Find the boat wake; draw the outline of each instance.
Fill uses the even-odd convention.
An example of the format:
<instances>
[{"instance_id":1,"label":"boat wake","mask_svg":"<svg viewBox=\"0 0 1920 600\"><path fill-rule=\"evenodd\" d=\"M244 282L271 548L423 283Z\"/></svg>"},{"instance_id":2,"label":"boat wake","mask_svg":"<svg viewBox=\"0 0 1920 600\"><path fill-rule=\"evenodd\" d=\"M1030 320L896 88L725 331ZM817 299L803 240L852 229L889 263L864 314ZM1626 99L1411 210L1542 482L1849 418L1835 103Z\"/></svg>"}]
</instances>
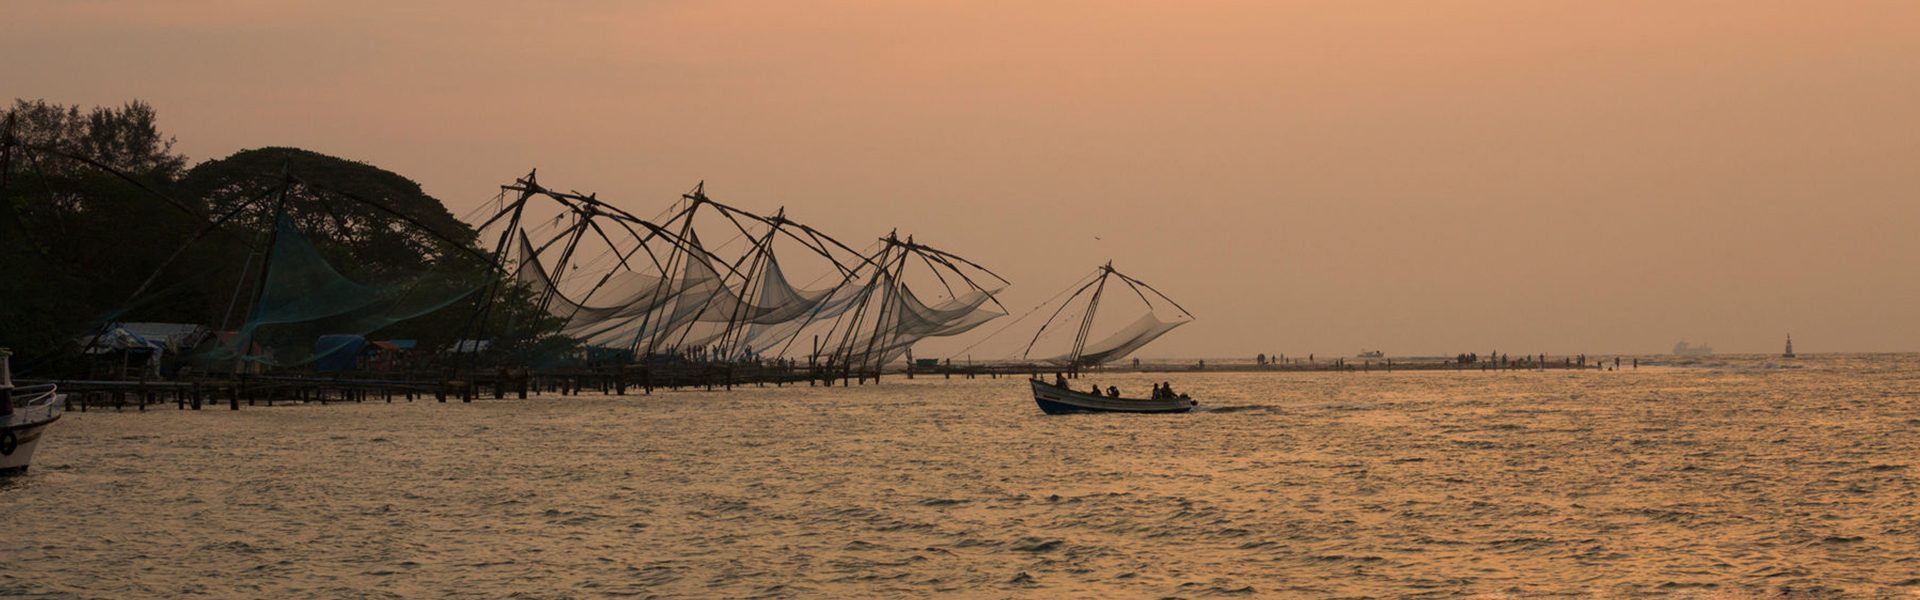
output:
<instances>
[{"instance_id":1,"label":"boat wake","mask_svg":"<svg viewBox=\"0 0 1920 600\"><path fill-rule=\"evenodd\" d=\"M1195 407L1192 412L1223 413L1281 413L1280 407L1265 405L1247 405L1213 406L1203 404Z\"/></svg>"}]
</instances>

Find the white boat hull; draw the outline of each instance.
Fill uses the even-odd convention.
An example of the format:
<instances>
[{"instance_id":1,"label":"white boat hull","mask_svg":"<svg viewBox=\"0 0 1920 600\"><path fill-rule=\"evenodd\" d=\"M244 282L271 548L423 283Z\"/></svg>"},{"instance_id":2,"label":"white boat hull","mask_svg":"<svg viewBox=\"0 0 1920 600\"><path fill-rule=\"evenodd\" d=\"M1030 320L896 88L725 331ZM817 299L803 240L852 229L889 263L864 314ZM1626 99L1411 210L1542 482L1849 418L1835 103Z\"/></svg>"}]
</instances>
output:
<instances>
[{"instance_id":1,"label":"white boat hull","mask_svg":"<svg viewBox=\"0 0 1920 600\"><path fill-rule=\"evenodd\" d=\"M54 423L58 421L65 397L49 392L22 407L16 407L14 414L0 421L0 473L9 473L23 471L29 466L36 449Z\"/></svg>"},{"instance_id":2,"label":"white boat hull","mask_svg":"<svg viewBox=\"0 0 1920 600\"><path fill-rule=\"evenodd\" d=\"M0 433L0 440L7 434L12 434L15 439L11 454L0 452L0 472L19 470L23 470L29 466L32 456L40 441L54 422L50 421L35 425L31 425L9 430L5 433ZM4 445L0 445L0 450L5 450Z\"/></svg>"}]
</instances>

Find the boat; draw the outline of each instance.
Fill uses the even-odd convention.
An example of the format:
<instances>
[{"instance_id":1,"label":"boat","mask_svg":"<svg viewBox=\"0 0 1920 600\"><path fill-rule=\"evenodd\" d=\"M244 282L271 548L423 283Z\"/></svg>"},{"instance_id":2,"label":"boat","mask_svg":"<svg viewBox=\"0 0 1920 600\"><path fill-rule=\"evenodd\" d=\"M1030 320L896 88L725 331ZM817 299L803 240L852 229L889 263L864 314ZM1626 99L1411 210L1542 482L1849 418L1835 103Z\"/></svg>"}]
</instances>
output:
<instances>
[{"instance_id":1,"label":"boat","mask_svg":"<svg viewBox=\"0 0 1920 600\"><path fill-rule=\"evenodd\" d=\"M1385 356L1384 351L1378 350L1371 351L1363 351L1357 355L1360 358L1384 358Z\"/></svg>"},{"instance_id":2,"label":"boat","mask_svg":"<svg viewBox=\"0 0 1920 600\"><path fill-rule=\"evenodd\" d=\"M64 398L53 384L17 387L12 384L9 361L10 351L0 348L0 473L21 473L27 470L35 449L51 425L60 418Z\"/></svg>"},{"instance_id":3,"label":"boat","mask_svg":"<svg viewBox=\"0 0 1920 600\"><path fill-rule=\"evenodd\" d=\"M1086 306L1074 328L1070 352L1043 360L1064 367L1071 373L1119 360L1169 331L1194 319L1191 313L1144 282L1116 271L1109 262L1095 270L1092 278L1067 297L1040 328L1022 356L1026 358L1049 328L1076 299L1085 298ZM1097 393L1075 391L1066 387L1064 379L1053 383L1033 378L1030 382L1035 401L1046 414L1084 412L1173 413L1190 411L1198 403L1184 395L1171 398L1136 399L1105 396ZM1116 281L1128 288L1146 305L1143 315L1103 339L1088 341L1106 286ZM1154 312L1157 307L1152 298L1159 298L1167 309L1179 311L1173 320L1161 320Z\"/></svg>"},{"instance_id":4,"label":"boat","mask_svg":"<svg viewBox=\"0 0 1920 600\"><path fill-rule=\"evenodd\" d=\"M1785 349L1782 358L1795 358L1796 355L1793 349L1792 339L1790 334L1787 334Z\"/></svg>"},{"instance_id":5,"label":"boat","mask_svg":"<svg viewBox=\"0 0 1920 600\"><path fill-rule=\"evenodd\" d=\"M1030 379L1035 400L1043 412L1052 415L1087 412L1124 413L1182 413L1191 411L1198 403L1184 395L1178 397L1162 399L1143 399L1112 397L1068 389L1037 379Z\"/></svg>"}]
</instances>

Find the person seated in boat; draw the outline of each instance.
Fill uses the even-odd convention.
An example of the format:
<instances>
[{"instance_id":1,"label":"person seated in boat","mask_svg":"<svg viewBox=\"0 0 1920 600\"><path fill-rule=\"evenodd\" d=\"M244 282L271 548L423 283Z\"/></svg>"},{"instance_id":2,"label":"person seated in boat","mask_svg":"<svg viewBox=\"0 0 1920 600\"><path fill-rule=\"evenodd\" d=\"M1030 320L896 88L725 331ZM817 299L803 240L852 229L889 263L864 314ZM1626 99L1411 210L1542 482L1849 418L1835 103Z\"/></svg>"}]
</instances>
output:
<instances>
[{"instance_id":1,"label":"person seated in boat","mask_svg":"<svg viewBox=\"0 0 1920 600\"><path fill-rule=\"evenodd\" d=\"M1107 394L1109 397L1116 398L1120 397L1120 393L1116 386L1109 386L1107 389Z\"/></svg>"},{"instance_id":2,"label":"person seated in boat","mask_svg":"<svg viewBox=\"0 0 1920 600\"><path fill-rule=\"evenodd\" d=\"M1157 400L1161 400L1166 398L1166 390L1162 384L1154 384L1152 395L1152 399Z\"/></svg>"},{"instance_id":3,"label":"person seated in boat","mask_svg":"<svg viewBox=\"0 0 1920 600\"><path fill-rule=\"evenodd\" d=\"M1102 396L1102 391L1100 387L1097 383L1092 385L1091 394L1095 396Z\"/></svg>"},{"instance_id":4,"label":"person seated in boat","mask_svg":"<svg viewBox=\"0 0 1920 600\"><path fill-rule=\"evenodd\" d=\"M1054 382L1054 386L1063 389L1067 388L1068 384L1066 379L1063 374L1056 372Z\"/></svg>"},{"instance_id":5,"label":"person seated in boat","mask_svg":"<svg viewBox=\"0 0 1920 600\"><path fill-rule=\"evenodd\" d=\"M1163 382L1160 384L1162 397L1164 399L1170 399L1176 397L1176 395L1169 382Z\"/></svg>"}]
</instances>

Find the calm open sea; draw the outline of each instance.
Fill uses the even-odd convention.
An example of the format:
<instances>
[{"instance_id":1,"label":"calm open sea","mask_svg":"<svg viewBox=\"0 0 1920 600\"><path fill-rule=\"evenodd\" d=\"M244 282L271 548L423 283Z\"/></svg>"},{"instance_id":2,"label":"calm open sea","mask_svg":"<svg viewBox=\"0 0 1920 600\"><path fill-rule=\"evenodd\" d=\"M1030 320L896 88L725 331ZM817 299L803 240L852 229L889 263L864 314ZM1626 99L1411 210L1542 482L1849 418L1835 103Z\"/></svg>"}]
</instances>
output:
<instances>
[{"instance_id":1,"label":"calm open sea","mask_svg":"<svg viewBox=\"0 0 1920 600\"><path fill-rule=\"evenodd\" d=\"M943 595L1041 597L1772 596L1920 596L1920 355L1846 355L1778 359L1713 357L1689 367L1602 372L1231 374L1090 377L1134 393L1163 378L1203 400L1203 413L1042 417L1021 380L889 379L881 386L664 393L643 397L264 407L229 410L68 413L42 444L32 473L0 483L0 596L99 598L178 597L887 597Z\"/></svg>"}]
</instances>

